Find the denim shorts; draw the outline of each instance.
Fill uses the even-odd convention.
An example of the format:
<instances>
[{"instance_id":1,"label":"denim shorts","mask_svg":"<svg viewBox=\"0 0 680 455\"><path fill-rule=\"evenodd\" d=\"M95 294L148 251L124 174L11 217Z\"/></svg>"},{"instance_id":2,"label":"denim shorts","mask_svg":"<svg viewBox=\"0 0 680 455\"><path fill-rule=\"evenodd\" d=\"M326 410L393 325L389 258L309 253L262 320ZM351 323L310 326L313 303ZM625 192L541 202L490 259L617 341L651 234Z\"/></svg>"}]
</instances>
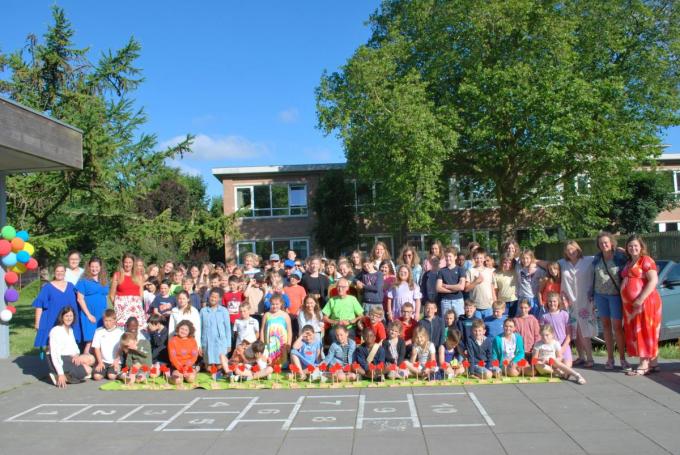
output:
<instances>
[{"instance_id":1,"label":"denim shorts","mask_svg":"<svg viewBox=\"0 0 680 455\"><path fill-rule=\"evenodd\" d=\"M464 301L461 297L460 299L442 299L440 303L440 317L443 318L448 310L453 309L455 313L457 318L464 313Z\"/></svg>"},{"instance_id":2,"label":"denim shorts","mask_svg":"<svg viewBox=\"0 0 680 455\"><path fill-rule=\"evenodd\" d=\"M594 299L597 309L599 317L604 318L608 318L622 320L622 301L620 296L616 295L596 294L594 294Z\"/></svg>"},{"instance_id":3,"label":"denim shorts","mask_svg":"<svg viewBox=\"0 0 680 455\"><path fill-rule=\"evenodd\" d=\"M493 315L493 308L489 308L485 309L481 309L483 310L477 309L475 312L475 318L481 319L484 320L484 318L488 317Z\"/></svg>"}]
</instances>

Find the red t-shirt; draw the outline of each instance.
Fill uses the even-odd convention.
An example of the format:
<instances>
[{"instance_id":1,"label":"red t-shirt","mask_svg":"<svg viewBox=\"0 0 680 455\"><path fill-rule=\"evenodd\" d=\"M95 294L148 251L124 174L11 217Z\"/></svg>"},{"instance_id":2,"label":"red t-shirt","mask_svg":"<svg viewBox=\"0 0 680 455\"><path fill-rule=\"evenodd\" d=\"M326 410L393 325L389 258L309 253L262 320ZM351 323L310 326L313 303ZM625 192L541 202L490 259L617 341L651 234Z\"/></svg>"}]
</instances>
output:
<instances>
[{"instance_id":1,"label":"red t-shirt","mask_svg":"<svg viewBox=\"0 0 680 455\"><path fill-rule=\"evenodd\" d=\"M238 319L239 315L240 304L245 300L243 292L227 292L223 294L222 303L227 309L230 315L230 322L233 328L234 322Z\"/></svg>"},{"instance_id":2,"label":"red t-shirt","mask_svg":"<svg viewBox=\"0 0 680 455\"><path fill-rule=\"evenodd\" d=\"M288 312L290 315L297 316L300 309L303 303L304 298L307 294L305 288L299 285L292 285L284 287L284 293L289 297L289 303Z\"/></svg>"},{"instance_id":3,"label":"red t-shirt","mask_svg":"<svg viewBox=\"0 0 680 455\"><path fill-rule=\"evenodd\" d=\"M386 331L384 326L382 322L378 322L372 325L369 317L363 317L362 322L364 327L371 327L375 333L376 337L376 343L379 343L386 339Z\"/></svg>"},{"instance_id":4,"label":"red t-shirt","mask_svg":"<svg viewBox=\"0 0 680 455\"><path fill-rule=\"evenodd\" d=\"M416 319L411 319L410 323L408 325L405 321L402 316L400 319L403 327L402 332L402 338L406 341L412 340L413 332L418 323L414 320Z\"/></svg>"}]
</instances>

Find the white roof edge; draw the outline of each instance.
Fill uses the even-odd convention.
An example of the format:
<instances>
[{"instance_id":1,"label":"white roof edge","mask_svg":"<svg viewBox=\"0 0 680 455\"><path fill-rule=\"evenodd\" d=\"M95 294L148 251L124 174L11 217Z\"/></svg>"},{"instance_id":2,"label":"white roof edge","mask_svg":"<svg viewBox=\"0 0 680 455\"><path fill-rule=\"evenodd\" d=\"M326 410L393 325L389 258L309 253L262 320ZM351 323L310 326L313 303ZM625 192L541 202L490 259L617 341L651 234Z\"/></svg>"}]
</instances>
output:
<instances>
[{"instance_id":1,"label":"white roof edge","mask_svg":"<svg viewBox=\"0 0 680 455\"><path fill-rule=\"evenodd\" d=\"M319 171L344 168L347 163L321 163L317 164L301 164L281 165L259 166L230 167L218 168L213 168L211 171L214 176L222 175L258 174L269 173L305 172L312 171Z\"/></svg>"},{"instance_id":2,"label":"white roof edge","mask_svg":"<svg viewBox=\"0 0 680 455\"><path fill-rule=\"evenodd\" d=\"M658 161L673 160L680 160L680 153L665 153L656 158Z\"/></svg>"}]
</instances>

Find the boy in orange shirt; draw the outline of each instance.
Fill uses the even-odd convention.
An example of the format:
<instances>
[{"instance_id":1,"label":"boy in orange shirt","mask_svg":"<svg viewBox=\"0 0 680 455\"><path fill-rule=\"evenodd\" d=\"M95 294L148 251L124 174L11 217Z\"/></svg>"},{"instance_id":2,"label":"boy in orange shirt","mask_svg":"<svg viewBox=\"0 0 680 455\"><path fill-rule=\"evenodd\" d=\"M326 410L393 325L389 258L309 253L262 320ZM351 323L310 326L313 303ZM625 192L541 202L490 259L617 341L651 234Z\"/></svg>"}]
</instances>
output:
<instances>
[{"instance_id":1,"label":"boy in orange shirt","mask_svg":"<svg viewBox=\"0 0 680 455\"><path fill-rule=\"evenodd\" d=\"M375 342L380 343L387 338L386 331L383 323L384 317L384 310L379 307L374 307L369 311L369 315L359 320L357 324L360 330L362 330L366 327L370 327L375 334L376 339Z\"/></svg>"}]
</instances>

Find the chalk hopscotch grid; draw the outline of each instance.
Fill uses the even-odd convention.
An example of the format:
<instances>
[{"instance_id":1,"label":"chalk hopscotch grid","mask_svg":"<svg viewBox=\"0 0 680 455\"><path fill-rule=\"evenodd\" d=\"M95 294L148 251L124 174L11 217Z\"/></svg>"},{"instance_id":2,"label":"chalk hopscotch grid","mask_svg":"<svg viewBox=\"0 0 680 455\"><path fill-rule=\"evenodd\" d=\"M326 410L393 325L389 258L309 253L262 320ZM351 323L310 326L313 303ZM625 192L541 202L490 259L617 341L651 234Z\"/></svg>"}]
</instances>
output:
<instances>
[{"instance_id":1,"label":"chalk hopscotch grid","mask_svg":"<svg viewBox=\"0 0 680 455\"><path fill-rule=\"evenodd\" d=\"M174 404L136 404L104 404L68 403L40 404L6 419L4 422L73 423L148 423L158 425L153 431L180 432L205 431L233 431L240 423L281 422L281 431L346 430L363 429L366 422L409 421L412 428L472 427L496 425L473 392L457 392L453 393L428 393L406 394L403 400L367 400L365 395L317 395L301 396L295 401L260 402L258 397L197 397L188 403ZM419 418L416 406L416 398L423 396L467 396L478 411L485 423L458 423L424 424ZM314 415L344 412L356 412L356 418L352 418L354 425L320 426L292 426L298 415ZM167 428L181 416L220 415L227 416L231 414L236 415L225 428ZM104 408L119 407L132 407L129 411L117 418L104 420L73 420L87 411L98 407ZM241 411L214 411L208 410L200 411L190 410L193 406L202 401L228 402L248 399ZM278 418L245 418L250 411L262 406L283 406L293 406L288 416ZM342 404L345 398L356 399L358 408L318 409L302 409L305 402L315 399L339 399L334 402L320 402L328 404ZM127 419L147 408L155 407L181 408L167 419L151 419L147 420ZM384 405L383 412L389 413L396 412L396 408L388 406L399 403L408 405L409 416L392 416L366 417L366 405ZM21 418L43 408L47 409L60 407L73 408L72 412L65 417L53 418ZM320 421L336 421L335 417L317 417L325 420ZM53 415L54 411L46 414Z\"/></svg>"}]
</instances>

